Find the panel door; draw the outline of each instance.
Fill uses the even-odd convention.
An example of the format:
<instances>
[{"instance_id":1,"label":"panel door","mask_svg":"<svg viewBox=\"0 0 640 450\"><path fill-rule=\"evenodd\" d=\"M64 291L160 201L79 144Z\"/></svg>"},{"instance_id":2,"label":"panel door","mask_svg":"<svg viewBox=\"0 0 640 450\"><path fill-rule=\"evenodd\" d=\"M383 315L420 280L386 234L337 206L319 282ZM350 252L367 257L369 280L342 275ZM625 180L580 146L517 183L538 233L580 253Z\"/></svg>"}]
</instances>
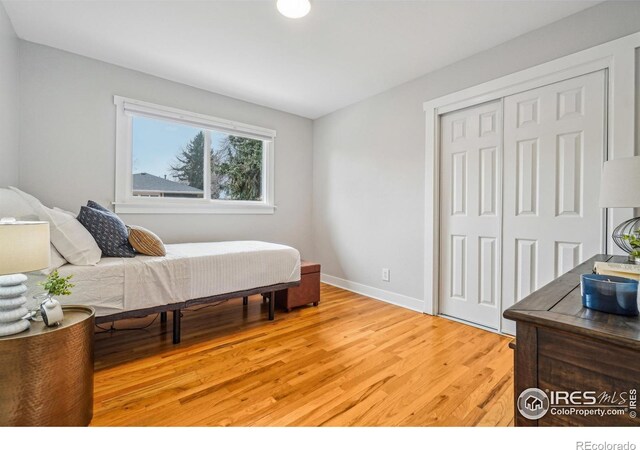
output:
<instances>
[{"instance_id":1,"label":"panel door","mask_svg":"<svg viewBox=\"0 0 640 450\"><path fill-rule=\"evenodd\" d=\"M600 71L504 98L504 157L503 278L503 310L595 254L603 250L604 223L602 210L598 207L598 200L601 170L605 155L605 72ZM515 334L515 323L502 318L502 331Z\"/></svg>"},{"instance_id":2,"label":"panel door","mask_svg":"<svg viewBox=\"0 0 640 450\"><path fill-rule=\"evenodd\" d=\"M498 330L500 322L500 281L499 277L501 248L500 240L501 208L501 102L497 101L444 115L441 120L441 131L440 272L440 313Z\"/></svg>"}]
</instances>

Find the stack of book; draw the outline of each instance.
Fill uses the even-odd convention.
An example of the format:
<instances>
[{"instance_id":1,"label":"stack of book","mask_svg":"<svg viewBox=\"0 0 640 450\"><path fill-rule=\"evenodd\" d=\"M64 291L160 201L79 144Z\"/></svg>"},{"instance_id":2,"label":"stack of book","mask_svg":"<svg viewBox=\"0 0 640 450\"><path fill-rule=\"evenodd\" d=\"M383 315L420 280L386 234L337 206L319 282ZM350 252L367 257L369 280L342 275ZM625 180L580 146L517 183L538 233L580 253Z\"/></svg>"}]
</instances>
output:
<instances>
[{"instance_id":1,"label":"stack of book","mask_svg":"<svg viewBox=\"0 0 640 450\"><path fill-rule=\"evenodd\" d=\"M603 262L596 262L594 266L594 271L596 274L616 276L640 280L640 265L632 264L617 263Z\"/></svg>"}]
</instances>

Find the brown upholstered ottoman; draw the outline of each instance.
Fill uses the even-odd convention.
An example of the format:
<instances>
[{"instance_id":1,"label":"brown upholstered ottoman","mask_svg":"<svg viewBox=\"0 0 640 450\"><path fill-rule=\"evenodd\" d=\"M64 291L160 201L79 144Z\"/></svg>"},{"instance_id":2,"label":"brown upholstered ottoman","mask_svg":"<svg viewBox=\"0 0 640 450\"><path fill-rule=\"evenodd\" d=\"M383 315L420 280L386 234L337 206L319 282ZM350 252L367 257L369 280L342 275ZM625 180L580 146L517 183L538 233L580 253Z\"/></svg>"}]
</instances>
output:
<instances>
[{"instance_id":1,"label":"brown upholstered ottoman","mask_svg":"<svg viewBox=\"0 0 640 450\"><path fill-rule=\"evenodd\" d=\"M321 268L320 264L307 261L301 261L301 281L300 286L281 291L276 292L276 306L285 309L288 313L292 308L312 303L314 306L318 306L320 299L320 272Z\"/></svg>"}]
</instances>

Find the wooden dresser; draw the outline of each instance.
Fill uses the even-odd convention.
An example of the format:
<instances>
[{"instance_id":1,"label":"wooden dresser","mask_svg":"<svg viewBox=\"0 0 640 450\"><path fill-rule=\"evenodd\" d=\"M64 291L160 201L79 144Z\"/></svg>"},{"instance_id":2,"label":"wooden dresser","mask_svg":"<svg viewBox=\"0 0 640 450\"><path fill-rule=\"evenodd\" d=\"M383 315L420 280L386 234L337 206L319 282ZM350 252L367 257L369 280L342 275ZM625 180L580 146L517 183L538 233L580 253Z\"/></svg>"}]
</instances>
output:
<instances>
[{"instance_id":1,"label":"wooden dresser","mask_svg":"<svg viewBox=\"0 0 640 450\"><path fill-rule=\"evenodd\" d=\"M541 426L564 425L607 426L640 425L640 420L636 416L640 411L635 396L640 389L640 318L608 314L581 307L580 274L592 272L595 261L625 262L626 258L606 255L597 255L533 293L504 312L504 317L516 321L516 340L514 344L515 387L514 408L516 426ZM549 409L544 416L534 420L527 419L518 410L518 398L527 388L538 388L549 396ZM593 397L598 405L604 404L602 415L589 415L582 411L593 410ZM520 401L527 401L525 393Z\"/></svg>"}]
</instances>

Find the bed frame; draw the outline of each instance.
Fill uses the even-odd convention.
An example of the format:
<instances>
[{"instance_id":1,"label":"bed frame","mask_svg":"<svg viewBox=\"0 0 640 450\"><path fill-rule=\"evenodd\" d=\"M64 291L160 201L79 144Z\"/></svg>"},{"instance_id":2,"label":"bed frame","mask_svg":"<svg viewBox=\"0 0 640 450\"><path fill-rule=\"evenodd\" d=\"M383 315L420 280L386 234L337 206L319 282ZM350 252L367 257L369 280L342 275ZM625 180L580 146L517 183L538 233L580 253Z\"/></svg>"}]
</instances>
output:
<instances>
[{"instance_id":1,"label":"bed frame","mask_svg":"<svg viewBox=\"0 0 640 450\"><path fill-rule=\"evenodd\" d=\"M171 311L173 316L173 343L178 344L181 340L181 310L200 304L213 303L219 302L234 298L243 298L243 305L248 305L248 296L262 294L264 299L268 298L269 304L269 311L268 316L269 320L274 320L275 316L275 292L285 290L291 287L295 287L300 285L300 281L294 282L282 283L268 286L207 297L189 300L181 302L122 312L105 316L96 317L95 322L99 324L130 318L137 318L159 313L161 316L161 322L166 323L167 317L167 312Z\"/></svg>"}]
</instances>

